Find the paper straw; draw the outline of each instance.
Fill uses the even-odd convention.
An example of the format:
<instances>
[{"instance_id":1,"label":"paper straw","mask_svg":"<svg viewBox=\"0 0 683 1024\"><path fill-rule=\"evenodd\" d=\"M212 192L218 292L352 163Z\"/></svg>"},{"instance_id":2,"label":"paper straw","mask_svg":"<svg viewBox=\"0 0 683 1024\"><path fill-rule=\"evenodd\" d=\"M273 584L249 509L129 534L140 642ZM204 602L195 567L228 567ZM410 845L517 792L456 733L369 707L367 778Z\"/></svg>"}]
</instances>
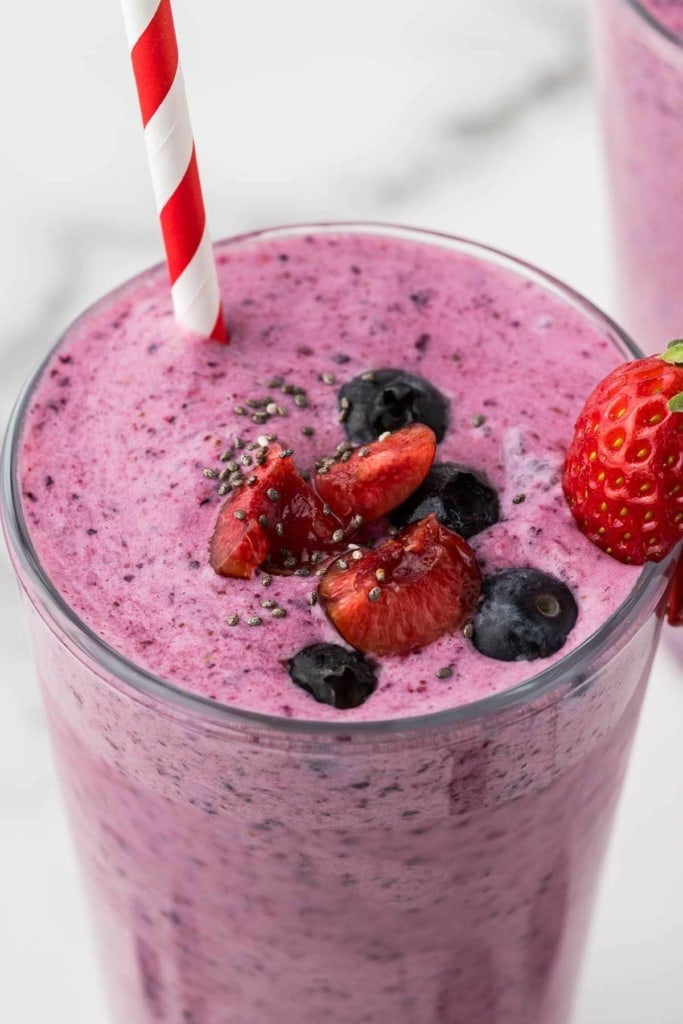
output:
<instances>
[{"instance_id":1,"label":"paper straw","mask_svg":"<svg viewBox=\"0 0 683 1024\"><path fill-rule=\"evenodd\" d=\"M179 63L177 42L170 0L121 0L142 116L149 165L169 271L175 316L179 323L204 336L221 341L228 341L221 307L216 267L208 229L182 72Z\"/></svg>"}]
</instances>

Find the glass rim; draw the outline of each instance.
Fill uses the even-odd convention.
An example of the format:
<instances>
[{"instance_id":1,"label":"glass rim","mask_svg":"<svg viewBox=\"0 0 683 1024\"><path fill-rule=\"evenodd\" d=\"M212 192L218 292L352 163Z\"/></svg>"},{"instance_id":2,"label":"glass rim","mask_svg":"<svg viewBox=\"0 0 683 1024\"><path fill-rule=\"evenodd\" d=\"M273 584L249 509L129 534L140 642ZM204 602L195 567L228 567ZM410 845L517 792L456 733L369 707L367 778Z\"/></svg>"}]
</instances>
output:
<instances>
[{"instance_id":1,"label":"glass rim","mask_svg":"<svg viewBox=\"0 0 683 1024\"><path fill-rule=\"evenodd\" d=\"M646 8L640 0L625 0L629 5L648 25L652 29L673 45L679 48L683 48L683 35L667 27L653 12Z\"/></svg>"},{"instance_id":2,"label":"glass rim","mask_svg":"<svg viewBox=\"0 0 683 1024\"><path fill-rule=\"evenodd\" d=\"M587 664L596 664L603 653L629 633L639 610L652 611L663 578L673 563L673 554L662 562L646 564L626 599L594 633L560 660L511 688L460 706L414 716L362 721L294 719L248 710L208 698L185 689L141 667L108 644L83 621L54 586L33 548L23 511L16 469L23 419L35 387L53 353L73 327L99 305L148 274L162 271L164 264L157 264L133 276L88 306L59 337L26 382L15 403L6 431L0 463L0 511L3 515L10 552L27 575L52 623L84 654L101 669L142 696L189 711L227 727L260 730L306 738L352 737L372 739L471 721L520 708L561 686ZM373 221L343 221L294 224L243 233L217 242L219 248L251 241L303 234L364 233L438 245L505 268L555 294L583 313L631 357L642 358L642 352L620 327L591 302L558 279L501 250L446 233Z\"/></svg>"}]
</instances>

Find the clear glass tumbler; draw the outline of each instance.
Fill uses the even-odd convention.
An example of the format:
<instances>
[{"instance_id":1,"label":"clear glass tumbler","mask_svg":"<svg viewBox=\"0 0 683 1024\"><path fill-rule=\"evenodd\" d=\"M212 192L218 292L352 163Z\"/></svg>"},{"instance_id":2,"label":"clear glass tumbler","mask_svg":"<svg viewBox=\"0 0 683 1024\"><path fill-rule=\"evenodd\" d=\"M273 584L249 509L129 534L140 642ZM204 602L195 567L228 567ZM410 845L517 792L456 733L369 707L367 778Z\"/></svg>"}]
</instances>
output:
<instances>
[{"instance_id":1,"label":"clear glass tumbler","mask_svg":"<svg viewBox=\"0 0 683 1024\"><path fill-rule=\"evenodd\" d=\"M595 73L605 142L618 288L618 316L643 350L650 352L662 351L670 340L683 335L683 108L683 6L676 12L662 0L590 0Z\"/></svg>"},{"instance_id":2,"label":"clear glass tumbler","mask_svg":"<svg viewBox=\"0 0 683 1024\"><path fill-rule=\"evenodd\" d=\"M37 374L18 403L5 441L1 483L4 525L27 616L50 729L92 911L115 1020L121 1024L480 1024L566 1024L595 886L657 641L672 561L645 568L625 603L591 638L561 661L511 690L463 707L421 718L349 725L288 720L244 712L181 691L130 662L91 632L56 592L33 551L19 501L16 462L22 422ZM617 328L584 300L525 264L464 241L420 234L421 240L463 251L522 275L577 308L626 357L635 350Z\"/></svg>"}]
</instances>

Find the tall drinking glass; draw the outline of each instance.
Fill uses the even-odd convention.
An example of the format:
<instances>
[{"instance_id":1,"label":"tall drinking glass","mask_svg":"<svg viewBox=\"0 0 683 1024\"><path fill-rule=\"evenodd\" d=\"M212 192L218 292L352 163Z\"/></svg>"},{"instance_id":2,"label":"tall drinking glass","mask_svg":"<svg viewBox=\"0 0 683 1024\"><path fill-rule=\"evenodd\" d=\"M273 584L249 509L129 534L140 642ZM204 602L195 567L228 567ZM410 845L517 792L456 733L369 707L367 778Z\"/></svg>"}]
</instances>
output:
<instances>
[{"instance_id":1,"label":"tall drinking glass","mask_svg":"<svg viewBox=\"0 0 683 1024\"><path fill-rule=\"evenodd\" d=\"M661 351L671 339L683 335L683 87L683 3L669 0L591 0L594 60L606 152L617 277L619 317L644 351Z\"/></svg>"},{"instance_id":2,"label":"tall drinking glass","mask_svg":"<svg viewBox=\"0 0 683 1024\"><path fill-rule=\"evenodd\" d=\"M32 546L20 499L16 467L24 419L40 370L19 400L6 437L2 466L2 507L6 534L26 613L49 725L90 903L114 1017L119 1024L417 1024L566 1024L595 887L660 629L662 606L672 568L671 560L646 568L619 610L562 660L506 692L430 716L350 724L294 720L241 711L183 691L134 664L92 632L55 590ZM635 351L626 337L586 301L532 268L466 241L415 232L419 241L465 253L549 291L580 313L625 358ZM389 245L395 232L383 229Z\"/></svg>"}]
</instances>

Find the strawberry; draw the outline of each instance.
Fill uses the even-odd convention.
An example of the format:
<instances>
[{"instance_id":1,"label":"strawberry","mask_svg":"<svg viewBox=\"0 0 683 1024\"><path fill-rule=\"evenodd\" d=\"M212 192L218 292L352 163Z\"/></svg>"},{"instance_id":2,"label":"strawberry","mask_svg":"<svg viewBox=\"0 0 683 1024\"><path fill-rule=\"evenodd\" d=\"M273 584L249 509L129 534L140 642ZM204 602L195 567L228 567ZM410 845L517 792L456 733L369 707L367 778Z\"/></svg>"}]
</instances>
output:
<instances>
[{"instance_id":1,"label":"strawberry","mask_svg":"<svg viewBox=\"0 0 683 1024\"><path fill-rule=\"evenodd\" d=\"M564 466L563 487L567 501L580 529L598 546L621 561L638 564L663 559L683 537L683 341L675 341L663 354L624 364L612 371L593 391L579 416Z\"/></svg>"},{"instance_id":2,"label":"strawberry","mask_svg":"<svg viewBox=\"0 0 683 1024\"><path fill-rule=\"evenodd\" d=\"M683 556L681 556L678 561L669 592L668 603L667 616L669 624L673 626L683 626Z\"/></svg>"},{"instance_id":3,"label":"strawberry","mask_svg":"<svg viewBox=\"0 0 683 1024\"><path fill-rule=\"evenodd\" d=\"M446 633L455 631L474 614L481 588L481 577L474 553L463 539L440 524L433 514L401 531L398 536L371 550L365 550L357 561L352 555L334 563L321 581L319 593L325 611L340 634L350 645L364 652L380 655L401 655L428 645Z\"/></svg>"},{"instance_id":4,"label":"strawberry","mask_svg":"<svg viewBox=\"0 0 683 1024\"><path fill-rule=\"evenodd\" d=\"M366 522L379 518L403 503L423 482L433 462L436 450L436 437L430 428L420 423L414 423L352 452L346 460L334 462L324 473L318 473L313 482L314 488L323 500L343 519L349 520L353 516L359 516Z\"/></svg>"},{"instance_id":5,"label":"strawberry","mask_svg":"<svg viewBox=\"0 0 683 1024\"><path fill-rule=\"evenodd\" d=\"M323 514L322 503L301 476L289 456L284 455L279 445L272 444L264 464L254 469L255 483L243 486L231 494L221 508L210 544L210 564L219 575L249 579L258 566L269 560L277 566L292 568L301 561L307 560L311 552L331 544L332 533L339 524L334 518Z\"/></svg>"}]
</instances>

